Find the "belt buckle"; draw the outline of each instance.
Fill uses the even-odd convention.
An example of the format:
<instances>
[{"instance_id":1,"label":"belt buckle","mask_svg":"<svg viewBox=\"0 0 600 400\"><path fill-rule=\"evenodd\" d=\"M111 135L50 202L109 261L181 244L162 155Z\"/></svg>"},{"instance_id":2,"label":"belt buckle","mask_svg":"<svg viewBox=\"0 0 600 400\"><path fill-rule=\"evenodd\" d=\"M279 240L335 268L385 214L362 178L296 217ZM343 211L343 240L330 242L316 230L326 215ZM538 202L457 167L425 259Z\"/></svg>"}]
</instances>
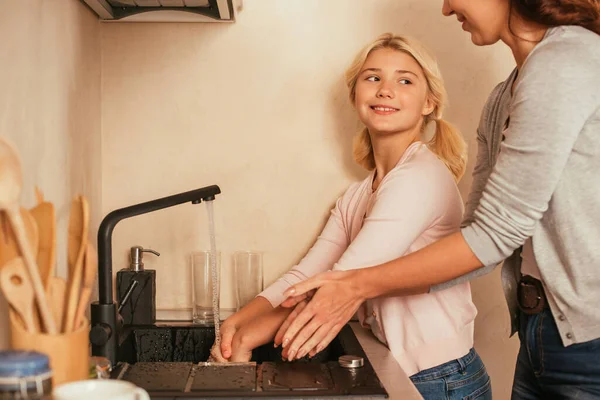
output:
<instances>
[{"instance_id":1,"label":"belt buckle","mask_svg":"<svg viewBox=\"0 0 600 400\"><path fill-rule=\"evenodd\" d=\"M525 315L534 315L540 313L545 308L546 304L543 288L540 281L534 278L527 276L523 276L519 282L517 290L519 308Z\"/></svg>"}]
</instances>

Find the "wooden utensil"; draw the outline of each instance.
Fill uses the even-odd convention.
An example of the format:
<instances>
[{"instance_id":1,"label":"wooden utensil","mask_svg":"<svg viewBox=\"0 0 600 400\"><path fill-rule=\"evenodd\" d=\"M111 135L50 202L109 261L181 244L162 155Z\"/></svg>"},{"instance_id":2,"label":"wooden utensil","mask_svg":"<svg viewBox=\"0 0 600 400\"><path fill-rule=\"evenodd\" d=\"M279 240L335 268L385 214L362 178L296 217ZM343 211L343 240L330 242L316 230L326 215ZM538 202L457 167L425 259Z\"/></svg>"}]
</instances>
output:
<instances>
[{"instance_id":1,"label":"wooden utensil","mask_svg":"<svg viewBox=\"0 0 600 400\"><path fill-rule=\"evenodd\" d=\"M55 321L58 327L62 327L63 325L64 307L66 299L66 292L67 284L65 280L60 277L50 276L48 282L48 287L47 292L51 310Z\"/></svg>"},{"instance_id":2,"label":"wooden utensil","mask_svg":"<svg viewBox=\"0 0 600 400\"><path fill-rule=\"evenodd\" d=\"M71 332L74 328L76 313L79 301L81 286L83 264L87 242L89 214L89 208L87 200L84 196L78 196L72 201L71 210L69 221L68 256L69 277L68 288L68 299L65 320L65 327L64 332Z\"/></svg>"},{"instance_id":3,"label":"wooden utensil","mask_svg":"<svg viewBox=\"0 0 600 400\"><path fill-rule=\"evenodd\" d=\"M14 309L24 323L25 328L28 332L32 333L36 332L34 318L34 292L21 257L17 257L6 264L0 272L0 285L8 302Z\"/></svg>"},{"instance_id":4,"label":"wooden utensil","mask_svg":"<svg viewBox=\"0 0 600 400\"><path fill-rule=\"evenodd\" d=\"M4 212L0 212L0 269L9 261L21 255L20 254L14 233L11 227L7 216ZM36 254L38 247L38 228L34 219L28 210L21 207L20 211L25 227L27 239L31 246L33 253Z\"/></svg>"},{"instance_id":5,"label":"wooden utensil","mask_svg":"<svg viewBox=\"0 0 600 400\"><path fill-rule=\"evenodd\" d=\"M89 304L89 300L92 292L92 288L96 277L97 269L97 254L92 244L88 241L83 268L83 276L82 289L76 314L75 330L79 328L85 317L85 312Z\"/></svg>"},{"instance_id":6,"label":"wooden utensil","mask_svg":"<svg viewBox=\"0 0 600 400\"><path fill-rule=\"evenodd\" d=\"M35 295L38 307L42 321L48 333L53 334L57 334L57 329L49 309L44 289L39 274L36 262L28 242L24 224L20 214L19 201L22 184L22 177L20 163L17 153L7 142L0 138L0 209L5 211L15 234L17 244L24 260Z\"/></svg>"},{"instance_id":7,"label":"wooden utensil","mask_svg":"<svg viewBox=\"0 0 600 400\"><path fill-rule=\"evenodd\" d=\"M41 279L45 289L48 289L50 277L54 276L56 244L56 224L55 209L53 204L45 201L42 192L36 187L36 194L38 201L38 205L30 210L31 215L37 224L38 231L39 245L37 255L37 262Z\"/></svg>"}]
</instances>

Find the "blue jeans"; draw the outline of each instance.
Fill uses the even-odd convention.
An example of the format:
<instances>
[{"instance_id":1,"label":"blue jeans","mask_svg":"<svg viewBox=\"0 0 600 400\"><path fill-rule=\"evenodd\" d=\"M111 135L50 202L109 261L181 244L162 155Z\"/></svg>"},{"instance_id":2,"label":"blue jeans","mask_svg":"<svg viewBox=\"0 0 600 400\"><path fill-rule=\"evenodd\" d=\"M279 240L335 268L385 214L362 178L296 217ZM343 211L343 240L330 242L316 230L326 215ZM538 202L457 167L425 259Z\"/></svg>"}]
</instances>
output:
<instances>
[{"instance_id":1,"label":"blue jeans","mask_svg":"<svg viewBox=\"0 0 600 400\"><path fill-rule=\"evenodd\" d=\"M491 382L483 363L476 351L472 348L469 353L459 359L453 360L438 366L420 372L410 377L411 380L425 400L472 400L476 399L483 400L492 400Z\"/></svg>"},{"instance_id":2,"label":"blue jeans","mask_svg":"<svg viewBox=\"0 0 600 400\"><path fill-rule=\"evenodd\" d=\"M512 400L578 399L583 400L600 399L600 339L572 345L567 347L563 346L559 333L550 310L547 308L538 314L530 316L521 313L519 335L521 343L516 366L512 394Z\"/></svg>"}]
</instances>

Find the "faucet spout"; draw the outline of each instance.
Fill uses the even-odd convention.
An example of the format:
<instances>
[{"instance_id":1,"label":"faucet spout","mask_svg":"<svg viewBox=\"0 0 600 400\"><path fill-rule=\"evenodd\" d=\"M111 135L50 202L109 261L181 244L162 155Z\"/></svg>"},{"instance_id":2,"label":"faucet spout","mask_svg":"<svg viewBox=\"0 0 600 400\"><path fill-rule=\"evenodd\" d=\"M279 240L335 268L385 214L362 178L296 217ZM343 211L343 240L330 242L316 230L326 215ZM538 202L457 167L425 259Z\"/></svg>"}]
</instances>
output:
<instances>
[{"instance_id":1,"label":"faucet spout","mask_svg":"<svg viewBox=\"0 0 600 400\"><path fill-rule=\"evenodd\" d=\"M117 309L113 301L112 272L112 233L117 223L124 219L189 202L197 204L203 201L213 201L216 195L221 193L220 189L216 184L198 189L161 198L112 211L103 219L98 232L98 271L99 301L91 304L91 322L90 341L92 345L92 354L96 356L104 356L108 358L114 367L116 360L116 355L118 344L118 324Z\"/></svg>"},{"instance_id":2,"label":"faucet spout","mask_svg":"<svg viewBox=\"0 0 600 400\"><path fill-rule=\"evenodd\" d=\"M209 201L214 200L215 196L221 192L217 185L212 185L206 187L146 202L115 210L108 214L103 220L99 228L98 237L98 259L99 303L108 305L113 303L112 274L112 234L115 227L118 222L124 219L170 207L188 202L195 204L199 204L202 200Z\"/></svg>"}]
</instances>

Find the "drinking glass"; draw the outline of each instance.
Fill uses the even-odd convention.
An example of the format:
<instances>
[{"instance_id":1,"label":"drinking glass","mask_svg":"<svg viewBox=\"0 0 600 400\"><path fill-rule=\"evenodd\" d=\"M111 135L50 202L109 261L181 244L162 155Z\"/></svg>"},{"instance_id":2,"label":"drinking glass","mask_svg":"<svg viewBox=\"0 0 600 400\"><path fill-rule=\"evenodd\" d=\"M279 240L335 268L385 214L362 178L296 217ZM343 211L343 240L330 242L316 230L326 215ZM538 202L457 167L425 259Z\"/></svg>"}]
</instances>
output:
<instances>
[{"instance_id":1,"label":"drinking glass","mask_svg":"<svg viewBox=\"0 0 600 400\"><path fill-rule=\"evenodd\" d=\"M191 271L192 293L192 320L194 324L198 324L210 326L214 325L214 307L219 308L219 295L220 293L219 286L221 263L220 251L215 253L216 259L217 280L216 295L213 297L213 280L211 267L213 259L213 254L209 251L200 251L191 253Z\"/></svg>"},{"instance_id":2,"label":"drinking glass","mask_svg":"<svg viewBox=\"0 0 600 400\"><path fill-rule=\"evenodd\" d=\"M234 266L235 293L236 295L236 310L238 311L247 304L258 294L263 291L263 276L262 253L251 251L236 251L233 256Z\"/></svg>"}]
</instances>

